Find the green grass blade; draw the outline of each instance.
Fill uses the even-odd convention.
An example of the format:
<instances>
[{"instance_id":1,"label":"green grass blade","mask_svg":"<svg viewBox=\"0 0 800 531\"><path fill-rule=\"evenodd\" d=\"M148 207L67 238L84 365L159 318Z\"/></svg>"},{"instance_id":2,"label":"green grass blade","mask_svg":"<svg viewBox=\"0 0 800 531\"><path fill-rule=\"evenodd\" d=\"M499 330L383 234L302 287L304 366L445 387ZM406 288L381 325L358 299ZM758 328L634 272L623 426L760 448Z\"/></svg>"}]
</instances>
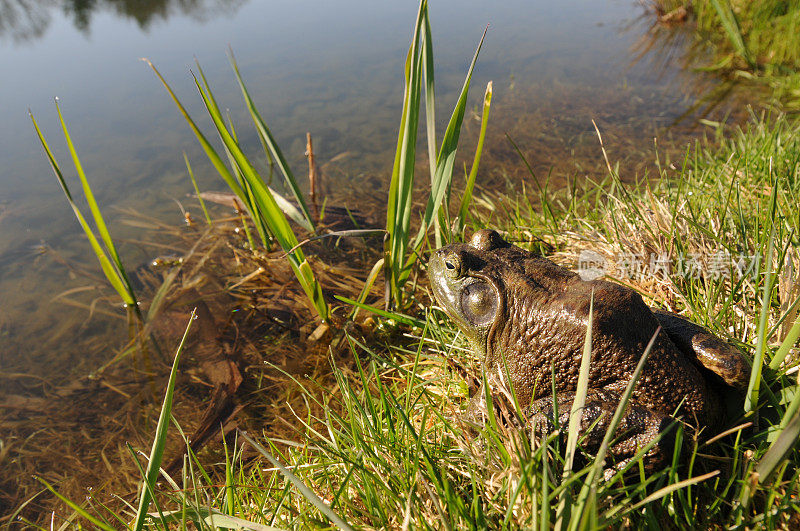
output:
<instances>
[{"instance_id":1,"label":"green grass blade","mask_svg":"<svg viewBox=\"0 0 800 531\"><path fill-rule=\"evenodd\" d=\"M223 506L226 510L225 514L230 515L235 515L235 496L236 494L233 476L233 459L229 454L229 448L226 440L223 436L223 444L225 460L225 484L223 502Z\"/></svg>"},{"instance_id":2,"label":"green grass blade","mask_svg":"<svg viewBox=\"0 0 800 531\"><path fill-rule=\"evenodd\" d=\"M582 354L576 391L571 408L568 424L568 434L566 446L565 463L562 475L562 481L566 481L572 473L573 462L579 436L580 426L588 390L588 380L591 362L593 314L594 289L591 294L589 313L587 323L585 340ZM569 493L568 489L563 489L559 495L555 526L556 531L560 531L564 523L567 500Z\"/></svg>"},{"instance_id":3,"label":"green grass blade","mask_svg":"<svg viewBox=\"0 0 800 531\"><path fill-rule=\"evenodd\" d=\"M187 156L184 151L183 155L186 166L200 205L203 212L208 225L211 226L213 225L212 221L200 192L198 185L190 164Z\"/></svg>"},{"instance_id":4,"label":"green grass blade","mask_svg":"<svg viewBox=\"0 0 800 531\"><path fill-rule=\"evenodd\" d=\"M105 245L106 249L115 265L122 280L130 294L132 299L135 299L129 280L120 259L108 229L95 198L73 143L61 111L56 99L56 107L63 133L66 142L79 178L89 207L97 229L100 236Z\"/></svg>"},{"instance_id":5,"label":"green grass blade","mask_svg":"<svg viewBox=\"0 0 800 531\"><path fill-rule=\"evenodd\" d=\"M356 301L358 304L364 304L369 293L378 277L379 274L383 268L384 262L384 258L381 258L374 264ZM350 320L354 320L357 316L360 309L355 305L348 318Z\"/></svg>"},{"instance_id":6,"label":"green grass blade","mask_svg":"<svg viewBox=\"0 0 800 531\"><path fill-rule=\"evenodd\" d=\"M46 488L48 490L77 513L81 517L86 519L98 528L107 531L115 531L115 528L104 522L99 520L90 514L84 509L59 493L46 481L40 477L35 478L42 483Z\"/></svg>"},{"instance_id":7,"label":"green grass blade","mask_svg":"<svg viewBox=\"0 0 800 531\"><path fill-rule=\"evenodd\" d=\"M132 307L138 308L136 299L129 287L125 282L108 256L75 202L58 164L34 117L30 114L33 124L46 155L60 185L93 250L108 281L126 304Z\"/></svg>"},{"instance_id":8,"label":"green grass blade","mask_svg":"<svg viewBox=\"0 0 800 531\"><path fill-rule=\"evenodd\" d=\"M741 56L748 64L752 69L755 65L752 56L745 44L738 20L733 10L729 0L725 0L725 6L721 5L720 0L711 0L712 5L716 11L720 20L722 26L730 42L737 54Z\"/></svg>"},{"instance_id":9,"label":"green grass blade","mask_svg":"<svg viewBox=\"0 0 800 531\"><path fill-rule=\"evenodd\" d=\"M778 370L785 359L800 337L800 316L795 321L785 338L779 347L769 365L770 369L774 370Z\"/></svg>"},{"instance_id":10,"label":"green grass blade","mask_svg":"<svg viewBox=\"0 0 800 531\"><path fill-rule=\"evenodd\" d=\"M780 434L774 442L773 442L756 467L755 471L758 476L758 481L762 483L766 481L784 460L792 449L800 439L800 414L795 410L791 418L781 430ZM788 412L784 419L788 418Z\"/></svg>"},{"instance_id":11,"label":"green grass blade","mask_svg":"<svg viewBox=\"0 0 800 531\"><path fill-rule=\"evenodd\" d=\"M466 184L462 198L458 216L456 223L455 233L462 236L469 209L476 179L487 128L493 90L492 85L492 81L489 81L486 88L482 111L481 126L478 141L472 166Z\"/></svg>"},{"instance_id":12,"label":"green grass blade","mask_svg":"<svg viewBox=\"0 0 800 531\"><path fill-rule=\"evenodd\" d=\"M314 232L314 222L299 186L282 152L266 124L257 109L243 81L232 50L229 50L229 58L248 110L255 125L262 142L268 146L273 160L277 163L284 177L286 183L292 192L300 208L302 215L303 222L296 219L299 223L307 228L310 232Z\"/></svg>"},{"instance_id":13,"label":"green grass blade","mask_svg":"<svg viewBox=\"0 0 800 531\"><path fill-rule=\"evenodd\" d=\"M783 433L783 431L794 417L800 408L800 392L796 392L799 390L800 382L798 382L795 387L794 391L795 391L791 401L785 410L777 431L778 436Z\"/></svg>"},{"instance_id":14,"label":"green grass blade","mask_svg":"<svg viewBox=\"0 0 800 531\"><path fill-rule=\"evenodd\" d=\"M169 526L159 503L154 489L155 485L144 481L143 486L155 507L155 513L148 513L153 519L155 519L156 515L165 529ZM126 442L126 447L141 477L146 477L146 472L139 461L135 449L130 444Z\"/></svg>"},{"instance_id":15,"label":"green grass blade","mask_svg":"<svg viewBox=\"0 0 800 531\"><path fill-rule=\"evenodd\" d=\"M767 340L766 335L767 322L771 304L771 296L774 274L772 266L772 259L774 247L774 224L769 237L766 261L766 275L764 281L762 296L762 304L759 322L757 344L750 378L745 398L744 411L746 414L754 411L757 406L761 382L761 377L765 354Z\"/></svg>"},{"instance_id":16,"label":"green grass blade","mask_svg":"<svg viewBox=\"0 0 800 531\"><path fill-rule=\"evenodd\" d=\"M387 319L391 319L403 324L420 328L425 328L426 322L404 314L382 310L361 302L339 295L335 295L336 300L352 305L357 308L366 310L379 316Z\"/></svg>"},{"instance_id":17,"label":"green grass blade","mask_svg":"<svg viewBox=\"0 0 800 531\"><path fill-rule=\"evenodd\" d=\"M301 480L283 465L259 444L245 433L240 431L242 438L246 441L263 456L287 478L301 493L307 500L311 503L336 526L343 530L352 530L353 528L342 519L332 510L330 506L326 503L316 494Z\"/></svg>"},{"instance_id":18,"label":"green grass blade","mask_svg":"<svg viewBox=\"0 0 800 531\"><path fill-rule=\"evenodd\" d=\"M195 311L193 310L183 336L176 350L175 357L168 381L151 451L147 468L144 479L146 485L142 486L138 508L134 525L134 530L139 531L143 528L147 514L147 509L151 501L150 488L154 488L158 477L166 441L168 427L171 416L173 396L177 374L177 370L182 350L195 316Z\"/></svg>"},{"instance_id":19,"label":"green grass blade","mask_svg":"<svg viewBox=\"0 0 800 531\"><path fill-rule=\"evenodd\" d=\"M634 511L648 504L658 500L670 494L671 493L712 478L720 474L720 470L716 470L703 475L683 480L666 486L660 489L639 502L632 506L630 510Z\"/></svg>"},{"instance_id":20,"label":"green grass blade","mask_svg":"<svg viewBox=\"0 0 800 531\"><path fill-rule=\"evenodd\" d=\"M575 398L572 405L568 425L568 436L566 448L566 462L564 472L564 478L571 472L579 435L580 423L588 390L588 380L591 362L593 314L593 308L594 294L592 293L584 343L581 360Z\"/></svg>"}]
</instances>

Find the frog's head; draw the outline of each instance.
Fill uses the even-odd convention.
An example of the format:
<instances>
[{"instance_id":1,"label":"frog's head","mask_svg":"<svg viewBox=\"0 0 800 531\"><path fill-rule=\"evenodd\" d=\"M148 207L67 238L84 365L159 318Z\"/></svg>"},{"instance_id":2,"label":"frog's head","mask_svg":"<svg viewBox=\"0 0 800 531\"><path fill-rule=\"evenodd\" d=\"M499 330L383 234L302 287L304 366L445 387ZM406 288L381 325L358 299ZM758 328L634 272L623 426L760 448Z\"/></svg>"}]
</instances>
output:
<instances>
[{"instance_id":1,"label":"frog's head","mask_svg":"<svg viewBox=\"0 0 800 531\"><path fill-rule=\"evenodd\" d=\"M434 295L439 304L490 365L504 357L512 362L533 349L531 345L539 338L542 331L542 316L554 302L553 296L563 291L567 285L577 279L577 275L506 241L494 230L480 230L474 234L469 243L448 245L434 252L427 268Z\"/></svg>"},{"instance_id":2,"label":"frog's head","mask_svg":"<svg viewBox=\"0 0 800 531\"><path fill-rule=\"evenodd\" d=\"M469 243L448 245L434 252L428 267L428 274L436 300L458 327L482 354L488 353L489 340L493 329L503 320L505 301L507 270L496 251L513 247L496 232L489 230L482 230L475 233Z\"/></svg>"}]
</instances>

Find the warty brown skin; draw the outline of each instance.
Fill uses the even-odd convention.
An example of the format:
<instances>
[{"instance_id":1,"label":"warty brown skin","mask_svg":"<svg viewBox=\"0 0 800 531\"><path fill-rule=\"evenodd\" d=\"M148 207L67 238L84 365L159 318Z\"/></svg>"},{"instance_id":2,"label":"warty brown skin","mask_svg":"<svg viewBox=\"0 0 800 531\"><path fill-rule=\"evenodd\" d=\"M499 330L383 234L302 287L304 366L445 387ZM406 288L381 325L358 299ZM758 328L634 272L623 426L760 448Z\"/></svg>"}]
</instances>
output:
<instances>
[{"instance_id":1,"label":"warty brown skin","mask_svg":"<svg viewBox=\"0 0 800 531\"><path fill-rule=\"evenodd\" d=\"M747 373L747 364L740 352L704 329L668 312L652 311L634 290L602 280L584 281L575 273L506 242L495 231L478 231L469 244L453 244L436 251L429 264L429 274L436 299L484 357L484 367L490 381L503 383L508 374L520 407L540 411L552 402L551 374L555 375L555 384L559 402L570 400L576 389L592 294L594 298L591 360L589 382L590 391L604 396L598 403L607 404L613 414L614 399L623 391L649 341L662 325L632 398L636 414L653 417L647 422L661 426L666 418L676 414L695 427L716 428L723 421L719 386L741 384Z\"/></svg>"}]
</instances>

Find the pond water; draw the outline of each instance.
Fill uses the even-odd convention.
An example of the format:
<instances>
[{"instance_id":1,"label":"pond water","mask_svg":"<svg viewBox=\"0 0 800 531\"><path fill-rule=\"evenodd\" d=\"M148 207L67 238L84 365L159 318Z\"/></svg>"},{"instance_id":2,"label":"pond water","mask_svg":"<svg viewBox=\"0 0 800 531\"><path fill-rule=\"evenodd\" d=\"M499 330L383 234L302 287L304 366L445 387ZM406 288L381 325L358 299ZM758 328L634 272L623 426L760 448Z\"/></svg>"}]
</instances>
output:
<instances>
[{"instance_id":1,"label":"pond water","mask_svg":"<svg viewBox=\"0 0 800 531\"><path fill-rule=\"evenodd\" d=\"M203 190L223 190L182 118L142 57L153 60L192 113L202 118L202 109L189 73L197 57L219 98L242 128L246 145L256 148L226 54L231 45L254 99L298 174L304 174L305 132L314 134L316 157L339 188L380 200L390 172L403 88L402 68L417 8L416 0L377 3L357 0L290 2L231 0L96 0L0 0L0 223L0 388L13 389L15 373L37 374L49 379L62 379L89 372L111 355L107 345L119 346L127 338L119 325L105 323L103 317L52 299L67 290L100 282L70 271L82 268L100 272L43 154L27 114L31 108L65 169L70 167L53 102L56 96L113 234L123 242L123 260L135 266L158 252L150 246L129 242L142 237L142 230L123 223L124 207L178 226L183 218L177 202L195 208L181 152L187 151ZM621 161L625 177L641 176L654 157L653 136L659 136L659 145L682 145L700 130L692 119L702 80L683 68L681 30L669 30L669 38L654 37L653 16L634 0L508 1L497 4L474 0L433 0L430 5L435 47L439 118L448 115L482 30L490 25L473 81L470 108L476 108L488 80L494 80L494 100L482 176L483 184L530 180L504 134L514 138L538 172L561 178L581 177L602 167L601 154L591 119L598 121L612 161ZM477 121L468 117L466 150L471 150ZM77 189L73 171L66 174Z\"/></svg>"}]
</instances>

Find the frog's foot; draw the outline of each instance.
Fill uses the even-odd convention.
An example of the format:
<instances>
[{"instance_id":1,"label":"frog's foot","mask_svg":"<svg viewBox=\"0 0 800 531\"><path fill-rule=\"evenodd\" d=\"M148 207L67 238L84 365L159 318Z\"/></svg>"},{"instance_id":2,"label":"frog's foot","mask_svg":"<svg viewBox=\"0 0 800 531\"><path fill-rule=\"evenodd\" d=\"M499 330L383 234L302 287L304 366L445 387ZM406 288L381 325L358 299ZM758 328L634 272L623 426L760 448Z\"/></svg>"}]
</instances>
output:
<instances>
[{"instance_id":1,"label":"frog's foot","mask_svg":"<svg viewBox=\"0 0 800 531\"><path fill-rule=\"evenodd\" d=\"M673 313L658 309L653 309L653 313L670 339L688 358L717 376L728 385L740 391L744 391L748 385L751 368L741 351L710 332L704 328Z\"/></svg>"},{"instance_id":2,"label":"frog's foot","mask_svg":"<svg viewBox=\"0 0 800 531\"><path fill-rule=\"evenodd\" d=\"M611 462L615 468L619 468L635 456L640 449L654 442L653 447L644 455L643 460L647 469L653 469L666 462L672 452L674 440L670 434L658 436L675 421L672 417L651 410L634 402L629 402L626 410L616 429L613 440L608 452L607 461ZM589 390L581 416L579 428L580 437L579 444L584 452L595 455L601 444L610 424L619 402L619 395L613 392L602 390ZM549 397L536 400L527 408L528 420L534 430L535 439L542 440L555 431L559 431L561 436L565 441L574 395L571 393L558 393L555 398Z\"/></svg>"}]
</instances>

